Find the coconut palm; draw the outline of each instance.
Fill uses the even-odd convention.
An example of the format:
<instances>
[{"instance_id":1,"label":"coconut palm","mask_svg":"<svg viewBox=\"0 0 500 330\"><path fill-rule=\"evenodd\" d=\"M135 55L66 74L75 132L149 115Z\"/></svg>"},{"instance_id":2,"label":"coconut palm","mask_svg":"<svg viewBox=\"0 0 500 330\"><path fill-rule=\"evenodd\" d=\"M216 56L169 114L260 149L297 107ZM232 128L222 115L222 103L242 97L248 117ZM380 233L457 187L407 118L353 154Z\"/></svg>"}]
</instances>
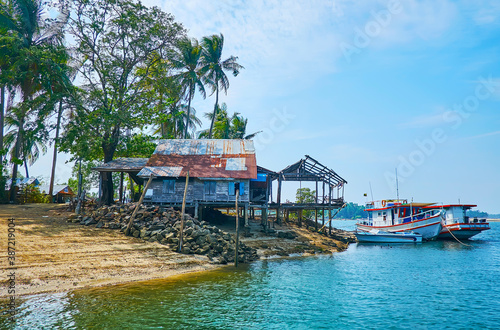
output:
<instances>
[{"instance_id":1,"label":"coconut palm","mask_svg":"<svg viewBox=\"0 0 500 330\"><path fill-rule=\"evenodd\" d=\"M201 94L205 99L206 95L203 83L201 79L200 66L200 60L202 52L202 48L201 47L196 39L183 38L178 41L176 49L170 61L173 69L181 71L174 76L181 85L184 86L184 97L188 103L187 110L184 138L187 138L190 125L188 121L191 117L191 102L194 97L196 86Z\"/></svg>"},{"instance_id":2,"label":"coconut palm","mask_svg":"<svg viewBox=\"0 0 500 330\"><path fill-rule=\"evenodd\" d=\"M20 89L22 101L15 116L17 121L17 136L12 159L13 165L12 182L16 182L20 155L25 148L22 144L24 140L25 121L29 116L30 109L29 104L35 94L44 89L43 74L40 63L45 59L50 59L51 47L61 43L63 35L62 26L66 23L69 16L68 7L62 7L62 14L49 25L45 25L42 18L43 4L41 0L11 0L2 2L0 8L0 30L4 31L3 37L13 39L16 47L16 54L12 57L8 67L11 79L9 84ZM14 185L11 185L11 202L15 201Z\"/></svg>"},{"instance_id":3,"label":"coconut palm","mask_svg":"<svg viewBox=\"0 0 500 330\"><path fill-rule=\"evenodd\" d=\"M191 138L191 134L185 135L186 127L186 122L189 126L188 129L195 130L197 126L201 125L200 119L196 117L196 112L194 108L190 107L190 118L187 118L187 112L188 106L184 104L174 105L170 106L167 114L162 122L161 121L160 127L153 133L157 134L161 133L162 138L172 139L187 138Z\"/></svg>"},{"instance_id":4,"label":"coconut palm","mask_svg":"<svg viewBox=\"0 0 500 330\"><path fill-rule=\"evenodd\" d=\"M219 90L223 90L227 95L227 90L229 87L229 80L224 71L232 71L233 76L237 76L244 67L237 63L238 57L231 56L225 60L222 60L222 53L224 41L224 36L221 34L202 38L202 47L203 49L201 61L202 67L202 71L204 75L204 83L210 86L212 90L212 95L215 91L216 97L208 138L212 138L212 132L218 108L218 102Z\"/></svg>"},{"instance_id":5,"label":"coconut palm","mask_svg":"<svg viewBox=\"0 0 500 330\"><path fill-rule=\"evenodd\" d=\"M261 132L257 132L250 134L246 134L246 128L248 120L236 112L230 117L229 117L226 104L222 102L222 105L218 108L215 120L213 120L214 122L212 134L212 138L217 139L251 139ZM209 134L209 130L205 130L199 133L199 138L208 138ZM205 117L212 121L213 118L213 113L205 113Z\"/></svg>"}]
</instances>

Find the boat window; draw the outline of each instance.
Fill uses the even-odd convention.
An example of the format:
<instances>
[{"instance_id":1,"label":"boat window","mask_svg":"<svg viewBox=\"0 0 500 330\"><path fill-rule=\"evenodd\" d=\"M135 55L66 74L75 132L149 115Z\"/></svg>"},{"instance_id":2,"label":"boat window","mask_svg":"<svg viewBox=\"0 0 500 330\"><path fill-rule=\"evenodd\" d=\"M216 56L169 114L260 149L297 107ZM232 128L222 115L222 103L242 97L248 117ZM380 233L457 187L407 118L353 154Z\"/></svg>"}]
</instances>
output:
<instances>
[{"instance_id":1,"label":"boat window","mask_svg":"<svg viewBox=\"0 0 500 330\"><path fill-rule=\"evenodd\" d=\"M378 216L381 216L381 212L378 212Z\"/></svg>"},{"instance_id":2,"label":"boat window","mask_svg":"<svg viewBox=\"0 0 500 330\"><path fill-rule=\"evenodd\" d=\"M384 210L383 215L385 216L387 214Z\"/></svg>"}]
</instances>

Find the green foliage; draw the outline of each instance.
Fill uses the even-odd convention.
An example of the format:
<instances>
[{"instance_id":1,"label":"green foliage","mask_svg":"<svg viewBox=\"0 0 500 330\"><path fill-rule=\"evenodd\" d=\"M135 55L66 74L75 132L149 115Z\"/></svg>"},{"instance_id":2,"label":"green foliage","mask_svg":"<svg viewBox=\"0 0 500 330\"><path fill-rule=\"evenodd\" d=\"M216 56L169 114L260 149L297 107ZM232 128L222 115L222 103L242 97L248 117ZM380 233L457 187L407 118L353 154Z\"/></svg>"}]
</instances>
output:
<instances>
[{"instance_id":1,"label":"green foliage","mask_svg":"<svg viewBox=\"0 0 500 330\"><path fill-rule=\"evenodd\" d=\"M82 180L82 190L89 191L93 187L98 187L99 183L99 176L98 172L91 170L101 163L98 161L90 161L82 160L81 166ZM68 184L75 194L79 193L78 192L78 183L79 163L80 162L76 161L72 169L72 177L68 179Z\"/></svg>"},{"instance_id":2,"label":"green foliage","mask_svg":"<svg viewBox=\"0 0 500 330\"><path fill-rule=\"evenodd\" d=\"M137 133L130 136L125 136L117 147L115 155L118 157L145 158L149 158L153 153L156 147L156 138L152 136L146 135L141 133Z\"/></svg>"},{"instance_id":3,"label":"green foliage","mask_svg":"<svg viewBox=\"0 0 500 330\"><path fill-rule=\"evenodd\" d=\"M363 205L359 205L355 203L350 202L334 217L337 219L352 219L367 218L368 216L368 212L364 211L365 207Z\"/></svg>"},{"instance_id":4,"label":"green foliage","mask_svg":"<svg viewBox=\"0 0 500 330\"><path fill-rule=\"evenodd\" d=\"M465 213L467 213L467 216L474 218L474 217L481 218L485 218L489 217L489 214L487 212L483 212L476 210L470 211L472 210L469 210Z\"/></svg>"},{"instance_id":5,"label":"green foliage","mask_svg":"<svg viewBox=\"0 0 500 330\"><path fill-rule=\"evenodd\" d=\"M314 190L311 191L310 188L298 188L296 194L296 202L299 203L315 203L316 191Z\"/></svg>"},{"instance_id":6,"label":"green foliage","mask_svg":"<svg viewBox=\"0 0 500 330\"><path fill-rule=\"evenodd\" d=\"M227 95L227 90L229 87L229 80L224 71L228 71L232 72L233 76L237 76L244 67L236 62L239 57L232 56L222 61L222 53L224 42L224 36L221 34L202 38L202 55L200 60L202 68L201 71L203 76L203 80L206 85L210 86L212 90L212 95L215 91L216 97L211 125L209 131L208 138L212 138L213 128L219 106L218 105L218 98L219 90L224 91Z\"/></svg>"},{"instance_id":7,"label":"green foliage","mask_svg":"<svg viewBox=\"0 0 500 330\"><path fill-rule=\"evenodd\" d=\"M216 118L213 125L212 136L213 139L251 139L260 132L253 133L249 135L246 134L246 128L248 120L236 112L230 117L228 116L227 105L224 103L220 106L216 114ZM199 138L208 138L210 134L210 130L204 130L199 133ZM213 113L205 113L205 116L212 121Z\"/></svg>"},{"instance_id":8,"label":"green foliage","mask_svg":"<svg viewBox=\"0 0 500 330\"><path fill-rule=\"evenodd\" d=\"M316 191L309 188L298 188L296 192L296 203L315 203L316 193ZM312 210L304 210L303 212L303 216L308 219L312 219L314 215L314 211Z\"/></svg>"},{"instance_id":9,"label":"green foliage","mask_svg":"<svg viewBox=\"0 0 500 330\"><path fill-rule=\"evenodd\" d=\"M180 39L177 44L170 61L173 69L180 71L174 77L184 89L183 95L188 102L186 118L187 118L187 123L185 127L184 139L188 137L188 132L190 125L189 119L191 115L191 102L194 96L196 86L203 97L206 97L204 86L201 78L203 73L200 69L200 60L202 53L202 49L197 40L185 37Z\"/></svg>"},{"instance_id":10,"label":"green foliage","mask_svg":"<svg viewBox=\"0 0 500 330\"><path fill-rule=\"evenodd\" d=\"M48 195L41 193L39 189L33 185L26 185L28 186L24 187L21 193L21 203L49 203L50 199Z\"/></svg>"}]
</instances>

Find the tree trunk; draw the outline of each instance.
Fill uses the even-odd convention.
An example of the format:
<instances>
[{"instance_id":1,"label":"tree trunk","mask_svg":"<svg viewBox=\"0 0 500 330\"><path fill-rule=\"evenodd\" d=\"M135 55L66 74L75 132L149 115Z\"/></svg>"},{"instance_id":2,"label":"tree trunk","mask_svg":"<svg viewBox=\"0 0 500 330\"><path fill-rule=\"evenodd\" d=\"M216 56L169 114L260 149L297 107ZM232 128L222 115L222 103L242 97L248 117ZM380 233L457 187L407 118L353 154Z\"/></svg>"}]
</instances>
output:
<instances>
[{"instance_id":1,"label":"tree trunk","mask_svg":"<svg viewBox=\"0 0 500 330\"><path fill-rule=\"evenodd\" d=\"M111 205L114 201L114 194L112 176L112 172L102 172L102 198L101 203L105 205ZM106 163L112 160L113 155L111 152L111 154L105 150L104 161Z\"/></svg>"},{"instance_id":2,"label":"tree trunk","mask_svg":"<svg viewBox=\"0 0 500 330\"><path fill-rule=\"evenodd\" d=\"M16 201L16 195L15 190L18 172L18 163L19 155L21 147L23 134L24 118L21 118L19 126L19 129L16 141L15 149L13 159L13 163L12 180L10 190L10 202L15 203Z\"/></svg>"},{"instance_id":3,"label":"tree trunk","mask_svg":"<svg viewBox=\"0 0 500 330\"><path fill-rule=\"evenodd\" d=\"M213 138L212 137L212 133L215 119L217 114L218 104L218 82L216 82L216 101L214 107L214 111L209 132L209 139Z\"/></svg>"},{"instance_id":4,"label":"tree trunk","mask_svg":"<svg viewBox=\"0 0 500 330\"><path fill-rule=\"evenodd\" d=\"M0 97L0 152L3 150L4 146L3 140L4 134L4 123L5 103L5 86L1 86ZM0 169L3 169L3 152L0 157ZM2 172L1 171L0 174L3 174L3 170Z\"/></svg>"},{"instance_id":5,"label":"tree trunk","mask_svg":"<svg viewBox=\"0 0 500 330\"><path fill-rule=\"evenodd\" d=\"M184 139L187 139L188 138L188 134L190 115L190 107L192 96L193 90L193 86L191 85L190 87L188 103L188 107L186 121L186 125L185 130Z\"/></svg>"},{"instance_id":6,"label":"tree trunk","mask_svg":"<svg viewBox=\"0 0 500 330\"><path fill-rule=\"evenodd\" d=\"M3 165L4 167L3 161L4 153L3 155L4 144L3 140L4 134L4 124L5 102L5 86L2 85L0 91L0 200L4 201L5 197L5 191L3 187L5 186L6 179L3 174Z\"/></svg>"},{"instance_id":7,"label":"tree trunk","mask_svg":"<svg viewBox=\"0 0 500 330\"><path fill-rule=\"evenodd\" d=\"M56 128L56 134L54 142L53 160L52 165L51 175L49 189L49 196L52 196L54 183L56 166L57 156L57 148L59 136L60 124L62 113L62 99L59 104L59 108L58 112Z\"/></svg>"},{"instance_id":8,"label":"tree trunk","mask_svg":"<svg viewBox=\"0 0 500 330\"><path fill-rule=\"evenodd\" d=\"M27 160L25 159L23 159L23 161L25 169L26 174L26 178L29 178L29 173L28 169Z\"/></svg>"}]
</instances>

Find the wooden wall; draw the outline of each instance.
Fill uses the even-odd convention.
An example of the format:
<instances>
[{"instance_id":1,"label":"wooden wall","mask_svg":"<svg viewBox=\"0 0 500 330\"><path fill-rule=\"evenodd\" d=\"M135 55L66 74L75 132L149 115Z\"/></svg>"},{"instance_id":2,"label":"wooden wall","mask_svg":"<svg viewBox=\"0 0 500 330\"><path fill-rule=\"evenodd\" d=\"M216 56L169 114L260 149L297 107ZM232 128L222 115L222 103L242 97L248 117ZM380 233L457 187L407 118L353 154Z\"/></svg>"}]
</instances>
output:
<instances>
[{"instance_id":1,"label":"wooden wall","mask_svg":"<svg viewBox=\"0 0 500 330\"><path fill-rule=\"evenodd\" d=\"M195 178L189 178L188 189L186 199L186 203L194 203L195 201L208 202L235 202L235 196L229 194L229 182L243 182L245 193L242 195L240 191L239 201L244 202L249 202L249 180L206 180L207 181L216 182L216 189L215 194L205 194L205 180L202 180ZM169 178L162 178L160 179L155 179L152 181L148 190L152 190L152 194L148 191L145 197L145 201L155 203L182 203L185 184L185 178L181 178L175 179L174 193L163 193L163 181Z\"/></svg>"}]
</instances>

